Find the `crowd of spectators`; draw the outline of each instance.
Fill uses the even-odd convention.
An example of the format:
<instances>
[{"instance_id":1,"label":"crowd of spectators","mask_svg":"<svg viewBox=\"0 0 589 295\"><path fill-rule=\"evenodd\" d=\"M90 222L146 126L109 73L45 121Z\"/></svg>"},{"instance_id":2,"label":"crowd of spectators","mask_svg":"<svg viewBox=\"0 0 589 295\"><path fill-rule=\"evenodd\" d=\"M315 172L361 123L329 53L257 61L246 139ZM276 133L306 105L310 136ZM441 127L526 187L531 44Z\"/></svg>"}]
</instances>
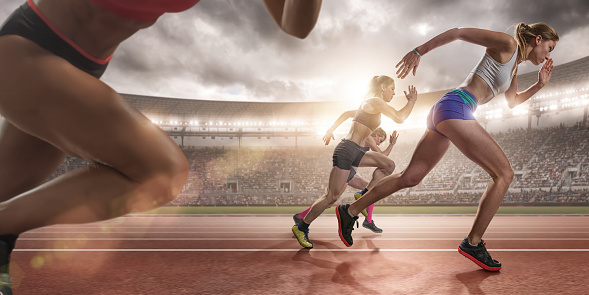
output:
<instances>
[{"instance_id":1,"label":"crowd of spectators","mask_svg":"<svg viewBox=\"0 0 589 295\"><path fill-rule=\"evenodd\" d=\"M325 192L331 166L333 146L279 147L221 147L189 147L183 149L190 165L189 178L180 196L169 205L175 206L276 206L309 205ZM560 126L551 128L528 130L520 129L491 134L505 152L515 172L515 178L503 202L507 204L576 203L589 203L589 128L579 123L571 127ZM452 145L440 162L418 186L403 190L379 202L385 205L457 205L476 204L491 178L485 171L469 160ZM391 154L398 173L407 166L417 142L410 144L397 144ZM89 162L68 156L51 178L84 166ZM358 173L370 180L373 168L359 168ZM355 190L349 187L343 197L350 198Z\"/></svg>"}]
</instances>

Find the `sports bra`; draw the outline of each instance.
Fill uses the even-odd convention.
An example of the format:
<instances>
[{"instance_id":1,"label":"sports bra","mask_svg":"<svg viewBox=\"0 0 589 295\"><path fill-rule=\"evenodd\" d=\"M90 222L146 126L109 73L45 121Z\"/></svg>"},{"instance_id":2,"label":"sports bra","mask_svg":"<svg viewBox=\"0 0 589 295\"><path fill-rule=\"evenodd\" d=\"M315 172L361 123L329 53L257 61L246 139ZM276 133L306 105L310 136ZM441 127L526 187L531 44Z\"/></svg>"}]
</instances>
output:
<instances>
[{"instance_id":1,"label":"sports bra","mask_svg":"<svg viewBox=\"0 0 589 295\"><path fill-rule=\"evenodd\" d=\"M379 112L375 114L368 113L362 110L362 104L357 111L353 119L353 121L354 121L358 122L368 127L373 131L380 126L381 122L381 113Z\"/></svg>"},{"instance_id":2,"label":"sports bra","mask_svg":"<svg viewBox=\"0 0 589 295\"><path fill-rule=\"evenodd\" d=\"M484 56L471 72L476 74L482 78L492 90L495 97L499 93L505 92L509 87L513 78L513 69L517 56L518 50L517 48L511 59L507 63L503 64L498 62L485 52Z\"/></svg>"},{"instance_id":3,"label":"sports bra","mask_svg":"<svg viewBox=\"0 0 589 295\"><path fill-rule=\"evenodd\" d=\"M200 1L198 0L90 0L92 3L105 10L125 18L141 21L150 22L157 20L162 14L172 12L179 12L187 10Z\"/></svg>"}]
</instances>

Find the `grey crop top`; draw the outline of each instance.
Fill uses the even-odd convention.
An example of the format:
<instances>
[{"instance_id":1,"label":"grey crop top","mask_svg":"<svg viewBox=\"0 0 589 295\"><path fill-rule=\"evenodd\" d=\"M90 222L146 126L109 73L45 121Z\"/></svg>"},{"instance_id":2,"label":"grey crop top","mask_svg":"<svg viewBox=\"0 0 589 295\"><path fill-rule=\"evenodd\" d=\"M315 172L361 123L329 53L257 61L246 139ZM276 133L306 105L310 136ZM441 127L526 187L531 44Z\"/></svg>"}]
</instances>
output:
<instances>
[{"instance_id":1,"label":"grey crop top","mask_svg":"<svg viewBox=\"0 0 589 295\"><path fill-rule=\"evenodd\" d=\"M368 127L373 131L380 126L381 122L381 113L379 112L375 114L368 113L362 110L362 104L357 111L353 119L353 121L354 121L358 122Z\"/></svg>"},{"instance_id":2,"label":"grey crop top","mask_svg":"<svg viewBox=\"0 0 589 295\"><path fill-rule=\"evenodd\" d=\"M507 63L503 64L498 62L485 52L485 54L475 68L470 72L476 74L482 78L486 82L493 92L495 96L499 93L505 92L509 87L513 78L512 74L514 65L517 58L518 49L517 48L511 59Z\"/></svg>"}]
</instances>

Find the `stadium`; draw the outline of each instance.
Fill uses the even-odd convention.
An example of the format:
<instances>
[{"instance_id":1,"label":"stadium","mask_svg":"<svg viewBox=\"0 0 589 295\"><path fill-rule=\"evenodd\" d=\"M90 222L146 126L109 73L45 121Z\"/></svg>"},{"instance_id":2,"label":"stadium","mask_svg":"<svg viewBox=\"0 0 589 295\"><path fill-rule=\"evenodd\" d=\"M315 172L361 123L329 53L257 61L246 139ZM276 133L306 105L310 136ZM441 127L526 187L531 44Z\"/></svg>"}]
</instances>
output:
<instances>
[{"instance_id":1,"label":"stadium","mask_svg":"<svg viewBox=\"0 0 589 295\"><path fill-rule=\"evenodd\" d=\"M581 282L586 280L589 236L586 225L589 208L589 56L569 63L555 66L550 83L525 103L513 109L508 108L502 95L476 109L477 120L503 148L516 175L485 236L493 256L506 263L500 273L482 270L456 253L457 242L464 238L476 212L479 200L490 179L489 175L453 147L419 185L398 192L379 201L374 210L374 219L385 232L377 234L363 228L356 228L353 248L343 246L338 235L333 207L327 210L311 226L312 249L301 249L290 229L293 225L292 214L303 210L325 192L335 143L325 146L322 141L325 131L342 112L354 109L358 103L340 102L273 103L197 100L122 94L128 101L167 133L181 148L189 161L190 174L181 194L164 207L91 224L49 226L24 233L19 238L13 261L13 287L25 294L39 294L48 290L63 289L64 284L46 275L67 278L68 294L101 294L105 284L117 294L143 294L155 290L165 290L165 294L303 294L317 289L326 294L353 292L381 294L575 294L587 291ZM405 168L425 128L424 120L430 107L446 90L420 94L411 116L401 126L383 118L382 126L389 134L396 129L401 135L390 155L398 172ZM51 178L90 164L77 158L68 156ZM525 89L537 80L537 72L518 75L518 89ZM350 122L346 122L335 131L336 141L344 136ZM349 187L338 203L353 202L353 190ZM371 169L361 167L357 172L369 178ZM403 102L404 97L395 97L391 103ZM546 269L556 269L549 275L544 274Z\"/></svg>"},{"instance_id":2,"label":"stadium","mask_svg":"<svg viewBox=\"0 0 589 295\"><path fill-rule=\"evenodd\" d=\"M485 234L492 256L506 263L500 273L482 270L456 253L457 244L467 232L490 176L453 147L419 185L398 192L379 201L374 210L374 219L385 232L377 234L363 228L356 229L354 247L342 246L332 207L313 222L311 237L314 249L301 249L290 229L293 225L292 215L313 203L326 189L334 143L326 147L322 141L323 133L343 111L355 109L355 105L339 102L284 103L236 102L180 99L123 94L127 100L167 133L182 149L190 163L190 174L181 194L168 205L149 212L138 212L106 221L84 224L48 226L21 234L11 262L13 288L22 294L40 294L67 288L66 294L103 294L105 284L111 294L145 294L157 289L167 294L300 294L318 290L326 294L357 292L380 294L582 294L587 272L588 234L586 224L589 206L589 126L587 120L589 103L589 57L556 66L549 84L527 102L514 109L508 109L502 96L479 107L475 115L480 123L502 147L516 175L497 213ZM413 113L401 126L383 118L382 127L389 133L396 129L401 135L390 155L400 172L406 166L425 127L424 121L429 108L446 90L419 94ZM68 156L51 178L89 164L77 158ZM518 75L518 88L524 89L536 81L536 72ZM338 202L352 202L354 190L348 188ZM345 122L336 131L336 141L343 136L348 126ZM360 168L357 172L369 178L371 170ZM545 276L547 268L558 270ZM397 96L391 103L404 101Z\"/></svg>"},{"instance_id":3,"label":"stadium","mask_svg":"<svg viewBox=\"0 0 589 295\"><path fill-rule=\"evenodd\" d=\"M293 214L310 205L325 192L335 144L324 146L322 138L326 130L342 112L355 109L358 103L338 102L273 103L217 101L122 94L129 102L168 134L181 148L189 161L190 174L181 194L166 206L149 212L138 212L114 219L90 224L49 226L24 233L19 238L13 261L13 287L24 294L39 294L49 290L64 289L60 280L48 279L47 274L67 279L68 294L101 294L105 283L118 294L143 294L151 290L165 289L167 294L272 294L306 292L292 276L303 277L304 288L322 290L327 294L354 291L381 294L485 294L568 294L585 292L583 285L561 283L585 281L588 235L585 224L589 208L589 56L575 61L555 66L550 83L525 103L513 109L508 108L502 95L477 109L475 117L504 150L516 176L485 235L494 257L507 262L499 277L482 270L456 253L456 245L467 232L481 196L490 179L489 175L453 147L419 185L398 192L379 201L374 211L376 221L385 232L377 235L364 228L357 228L353 247L345 248L338 237L333 207L313 222L311 237L315 246L312 250L301 249L291 232ZM425 119L430 107L448 90L420 93L411 116L401 126L383 117L382 127L390 134L395 129L401 134L390 155L399 173L406 166L425 128ZM90 164L69 155L50 179ZM518 75L518 89L525 89L537 81L537 72ZM344 136L351 122L345 122L335 132L336 142ZM529 265L539 265L538 269L564 269L549 276L542 275ZM352 203L354 190L349 187L338 203ZM115 269L128 279L117 279L106 269ZM372 170L360 167L358 173L368 178ZM390 104L402 103L405 97L395 97Z\"/></svg>"},{"instance_id":4,"label":"stadium","mask_svg":"<svg viewBox=\"0 0 589 295\"><path fill-rule=\"evenodd\" d=\"M183 149L190 163L191 173L182 194L168 206L308 206L325 191L331 163L332 146L324 146L321 139L325 131L342 112L356 107L348 102L275 103L193 100L123 94L129 102L169 134ZM589 102L589 56L572 62L556 66L550 82L538 95L510 111L501 95L488 104L480 106L475 114L478 120L503 148L515 172L515 178L502 205L549 206L589 206L589 128L587 121ZM416 187L401 191L381 201L378 205L411 206L475 206L490 178L488 174L452 147L435 169ZM400 134L398 142L390 156L396 163L398 173L407 165L413 151L425 128L425 118L429 109L447 90L419 94L413 113L403 125L396 124L387 118L383 118L383 127L388 133L398 129ZM537 80L537 74L533 72L518 76L518 89L525 89ZM83 166L84 162L74 158L67 158L55 175ZM341 202L350 202L354 191L350 188L341 198ZM343 137L348 126L344 123L336 131L336 136ZM359 173L369 177L369 168L360 168ZM402 97L395 97L392 103L404 101Z\"/></svg>"},{"instance_id":5,"label":"stadium","mask_svg":"<svg viewBox=\"0 0 589 295\"><path fill-rule=\"evenodd\" d=\"M0 295L55 294L373 294L585 294L589 265L589 83L588 2L558 3L551 1L301 1L279 0L250 1L7 0L0 5L5 20L0 27L0 211ZM379 168L356 168L353 172L368 179L399 173L373 186L361 179L346 183L356 165ZM436 105L434 119L438 134L425 126L432 105ZM341 118L356 113L353 121Z\"/></svg>"}]
</instances>

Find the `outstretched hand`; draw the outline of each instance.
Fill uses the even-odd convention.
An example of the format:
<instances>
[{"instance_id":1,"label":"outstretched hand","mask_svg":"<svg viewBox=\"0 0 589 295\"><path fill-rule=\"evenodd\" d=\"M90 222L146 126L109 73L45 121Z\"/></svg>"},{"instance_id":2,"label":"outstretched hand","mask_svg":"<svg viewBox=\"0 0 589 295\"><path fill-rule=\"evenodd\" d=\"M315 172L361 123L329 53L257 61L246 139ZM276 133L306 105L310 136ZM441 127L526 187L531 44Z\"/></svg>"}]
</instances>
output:
<instances>
[{"instance_id":1,"label":"outstretched hand","mask_svg":"<svg viewBox=\"0 0 589 295\"><path fill-rule=\"evenodd\" d=\"M404 79L412 70L414 77L420 61L420 57L413 51L408 52L403 58L403 59L394 67L399 68L396 73L398 78Z\"/></svg>"},{"instance_id":2,"label":"outstretched hand","mask_svg":"<svg viewBox=\"0 0 589 295\"><path fill-rule=\"evenodd\" d=\"M326 144L327 146L332 139L335 140L333 132L331 130L327 130L325 136L324 134L323 141L325 142L325 146Z\"/></svg>"},{"instance_id":3,"label":"outstretched hand","mask_svg":"<svg viewBox=\"0 0 589 295\"><path fill-rule=\"evenodd\" d=\"M538 81L542 86L546 85L549 81L550 80L553 68L553 62L552 58L549 58L542 66L539 72L538 73Z\"/></svg>"},{"instance_id":4,"label":"outstretched hand","mask_svg":"<svg viewBox=\"0 0 589 295\"><path fill-rule=\"evenodd\" d=\"M389 140L389 144L394 146L396 143L399 135L397 131L395 129L391 135L390 134Z\"/></svg>"},{"instance_id":5,"label":"outstretched hand","mask_svg":"<svg viewBox=\"0 0 589 295\"><path fill-rule=\"evenodd\" d=\"M413 85L409 85L408 88L409 93L406 92L408 91L404 91L404 93L406 97L409 102L415 102L417 99L417 93L416 89Z\"/></svg>"}]
</instances>

